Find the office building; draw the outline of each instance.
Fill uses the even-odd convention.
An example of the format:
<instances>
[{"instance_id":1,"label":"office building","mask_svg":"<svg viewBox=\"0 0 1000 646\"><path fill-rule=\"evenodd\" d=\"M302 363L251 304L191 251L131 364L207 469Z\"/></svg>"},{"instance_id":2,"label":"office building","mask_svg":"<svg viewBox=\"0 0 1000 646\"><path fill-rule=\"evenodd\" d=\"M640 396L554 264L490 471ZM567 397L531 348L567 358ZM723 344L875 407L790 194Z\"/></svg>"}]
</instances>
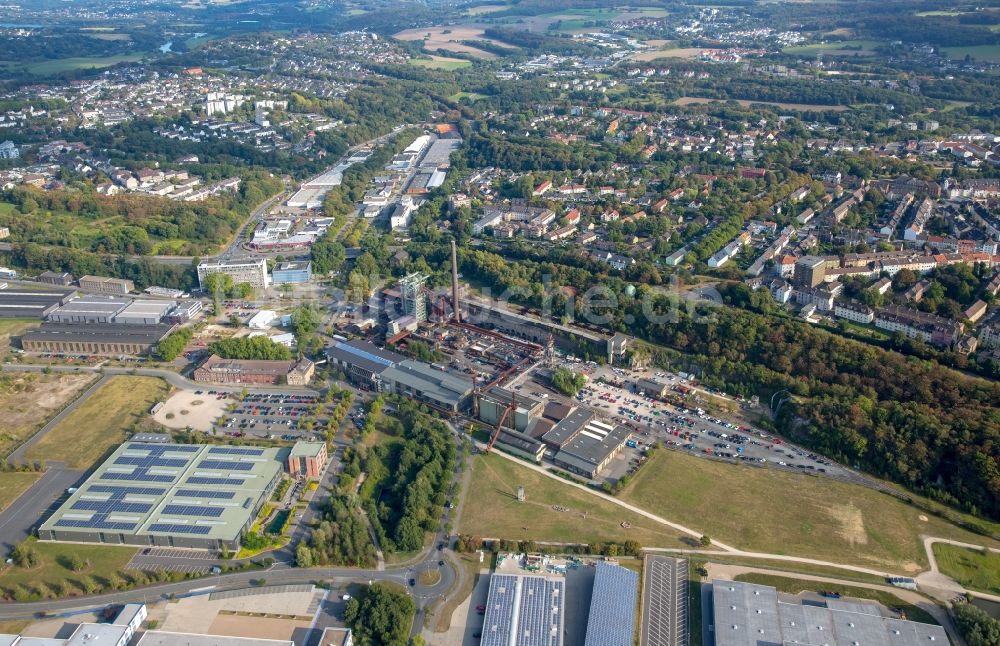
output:
<instances>
[{"instance_id":1,"label":"office building","mask_svg":"<svg viewBox=\"0 0 1000 646\"><path fill-rule=\"evenodd\" d=\"M635 610L638 593L639 576L637 572L605 561L599 561L596 565L596 570L584 646L632 646L634 640L635 624Z\"/></svg>"},{"instance_id":2,"label":"office building","mask_svg":"<svg viewBox=\"0 0 1000 646\"><path fill-rule=\"evenodd\" d=\"M949 644L948 637L941 626L883 617L877 604L829 599L822 605L781 601L774 587L716 579L712 584L715 646L758 646L762 644L825 644L829 646L853 646L875 644L882 646L913 646L919 644Z\"/></svg>"},{"instance_id":3,"label":"office building","mask_svg":"<svg viewBox=\"0 0 1000 646\"><path fill-rule=\"evenodd\" d=\"M298 441L293 445L287 460L287 470L292 477L299 477L309 479L319 479L326 468L328 460L328 455L326 442L312 442Z\"/></svg>"},{"instance_id":4,"label":"office building","mask_svg":"<svg viewBox=\"0 0 1000 646\"><path fill-rule=\"evenodd\" d=\"M81 289L107 294L118 295L125 295L134 290L134 283L130 280L108 277L86 275L80 278L78 282Z\"/></svg>"},{"instance_id":5,"label":"office building","mask_svg":"<svg viewBox=\"0 0 1000 646\"><path fill-rule=\"evenodd\" d=\"M125 442L38 528L40 540L209 549L238 549L242 535L254 522L258 512L282 477L282 449L268 448Z\"/></svg>"},{"instance_id":6,"label":"office building","mask_svg":"<svg viewBox=\"0 0 1000 646\"><path fill-rule=\"evenodd\" d=\"M533 575L495 574L491 576L480 646L561 646L563 642L565 599L565 582L562 578Z\"/></svg>"},{"instance_id":7,"label":"office building","mask_svg":"<svg viewBox=\"0 0 1000 646\"><path fill-rule=\"evenodd\" d=\"M272 271L271 279L274 284L297 284L306 283L311 280L311 261L296 261L277 264Z\"/></svg>"},{"instance_id":8,"label":"office building","mask_svg":"<svg viewBox=\"0 0 1000 646\"><path fill-rule=\"evenodd\" d=\"M27 331L21 336L21 344L23 349L30 352L45 352L61 354L79 354L113 356L137 356L149 353L155 346L173 330L173 326L165 324L148 325L70 324L48 323L42 324L39 328Z\"/></svg>"},{"instance_id":9,"label":"office building","mask_svg":"<svg viewBox=\"0 0 1000 646\"><path fill-rule=\"evenodd\" d=\"M183 301L174 306L164 320L169 323L182 324L194 319L203 309L203 304L199 301Z\"/></svg>"},{"instance_id":10,"label":"office building","mask_svg":"<svg viewBox=\"0 0 1000 646\"><path fill-rule=\"evenodd\" d=\"M267 288L270 284L270 278L268 274L266 260L262 258L258 260L224 261L203 262L198 265L197 270L200 288L204 290L207 276L218 273L230 275L234 284L246 283L255 288Z\"/></svg>"},{"instance_id":11,"label":"office building","mask_svg":"<svg viewBox=\"0 0 1000 646\"><path fill-rule=\"evenodd\" d=\"M800 258L795 263L792 283L795 287L804 288L815 288L823 283L825 279L826 260L822 257L816 256L805 256Z\"/></svg>"}]
</instances>

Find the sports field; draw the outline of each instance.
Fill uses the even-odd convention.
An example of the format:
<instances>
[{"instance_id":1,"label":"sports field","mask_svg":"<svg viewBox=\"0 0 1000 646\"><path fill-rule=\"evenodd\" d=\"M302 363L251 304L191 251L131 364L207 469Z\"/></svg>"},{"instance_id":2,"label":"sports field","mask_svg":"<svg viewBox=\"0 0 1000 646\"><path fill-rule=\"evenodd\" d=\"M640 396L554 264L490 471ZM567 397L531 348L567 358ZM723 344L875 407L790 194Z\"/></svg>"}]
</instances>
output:
<instances>
[{"instance_id":1,"label":"sports field","mask_svg":"<svg viewBox=\"0 0 1000 646\"><path fill-rule=\"evenodd\" d=\"M721 463L671 451L659 451L620 494L622 499L670 520L678 522L738 548L769 553L800 556L899 572L918 572L928 566L920 535L931 535L979 544L989 540L957 527L933 515L929 515L887 494L826 478L762 468Z\"/></svg>"},{"instance_id":2,"label":"sports field","mask_svg":"<svg viewBox=\"0 0 1000 646\"><path fill-rule=\"evenodd\" d=\"M148 412L155 403L166 398L170 388L160 378L129 376L117 376L112 378L58 424L27 451L26 458L63 461L72 468L89 468L111 448L125 440L127 431L136 429L140 423L148 417Z\"/></svg>"},{"instance_id":3,"label":"sports field","mask_svg":"<svg viewBox=\"0 0 1000 646\"><path fill-rule=\"evenodd\" d=\"M644 546L687 548L698 542L690 537L682 542L682 535L669 528L552 478L547 477L498 455L479 455L474 458L472 479L459 524L459 532L482 537L576 543L635 540ZM524 502L517 502L516 493L518 485L525 487L526 497Z\"/></svg>"}]
</instances>

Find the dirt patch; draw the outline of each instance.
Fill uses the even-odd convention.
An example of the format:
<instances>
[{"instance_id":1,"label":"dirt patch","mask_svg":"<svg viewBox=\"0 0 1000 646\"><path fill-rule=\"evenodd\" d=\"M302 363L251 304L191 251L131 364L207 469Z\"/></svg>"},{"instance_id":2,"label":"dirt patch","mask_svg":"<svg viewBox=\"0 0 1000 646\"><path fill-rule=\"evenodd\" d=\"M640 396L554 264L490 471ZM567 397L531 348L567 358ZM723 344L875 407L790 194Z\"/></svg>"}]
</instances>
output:
<instances>
[{"instance_id":1,"label":"dirt patch","mask_svg":"<svg viewBox=\"0 0 1000 646\"><path fill-rule=\"evenodd\" d=\"M440 49L450 51L466 53L481 59L488 60L498 58L495 54L465 44L461 41L477 40L491 43L496 46L512 49L516 49L511 45L485 37L485 26L469 24L446 27L415 28L402 31L393 36L397 39L407 41L423 41L424 48L431 52Z\"/></svg>"},{"instance_id":2,"label":"dirt patch","mask_svg":"<svg viewBox=\"0 0 1000 646\"><path fill-rule=\"evenodd\" d=\"M176 429L184 429L190 426L194 430L206 432L211 430L214 421L226 412L226 405L230 400L205 399L201 396L189 391L179 391L168 399L154 416L154 420L169 428Z\"/></svg>"},{"instance_id":3,"label":"dirt patch","mask_svg":"<svg viewBox=\"0 0 1000 646\"><path fill-rule=\"evenodd\" d=\"M703 50L703 48L674 48L672 49L662 49L651 51L638 52L630 57L634 60L641 61L650 61L665 58L696 59Z\"/></svg>"},{"instance_id":4,"label":"dirt patch","mask_svg":"<svg viewBox=\"0 0 1000 646\"><path fill-rule=\"evenodd\" d=\"M832 506L826 510L840 525L837 535L847 542L853 547L868 544L868 537L864 525L864 520L861 510L850 502L849 504Z\"/></svg>"},{"instance_id":5,"label":"dirt patch","mask_svg":"<svg viewBox=\"0 0 1000 646\"><path fill-rule=\"evenodd\" d=\"M208 631L208 634L263 639L284 640L292 641L296 634L308 629L311 622L307 621L219 614L213 621Z\"/></svg>"},{"instance_id":6,"label":"dirt patch","mask_svg":"<svg viewBox=\"0 0 1000 646\"><path fill-rule=\"evenodd\" d=\"M74 399L99 377L91 373L83 374L55 374L9 373L0 376L0 408L3 412L3 422L0 426L0 455L4 455L39 430L49 418Z\"/></svg>"}]
</instances>

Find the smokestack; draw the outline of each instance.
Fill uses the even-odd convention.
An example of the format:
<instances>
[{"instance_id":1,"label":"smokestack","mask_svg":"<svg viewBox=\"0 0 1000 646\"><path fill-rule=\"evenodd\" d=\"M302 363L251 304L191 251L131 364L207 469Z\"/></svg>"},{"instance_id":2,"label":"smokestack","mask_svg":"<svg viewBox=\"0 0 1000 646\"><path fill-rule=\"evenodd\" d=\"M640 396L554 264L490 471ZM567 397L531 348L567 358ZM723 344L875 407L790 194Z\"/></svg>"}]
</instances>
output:
<instances>
[{"instance_id":1,"label":"smokestack","mask_svg":"<svg viewBox=\"0 0 1000 646\"><path fill-rule=\"evenodd\" d=\"M455 240L451 240L451 247L452 281L452 301L454 313L454 320L457 324L461 322L459 295L458 274L457 253Z\"/></svg>"}]
</instances>

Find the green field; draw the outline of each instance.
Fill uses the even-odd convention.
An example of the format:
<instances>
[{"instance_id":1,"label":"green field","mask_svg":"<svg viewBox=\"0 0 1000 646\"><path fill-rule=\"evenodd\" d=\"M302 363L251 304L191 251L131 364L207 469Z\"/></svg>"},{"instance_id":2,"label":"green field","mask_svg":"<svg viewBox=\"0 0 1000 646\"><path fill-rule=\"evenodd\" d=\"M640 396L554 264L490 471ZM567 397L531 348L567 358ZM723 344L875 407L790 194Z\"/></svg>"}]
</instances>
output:
<instances>
[{"instance_id":1,"label":"green field","mask_svg":"<svg viewBox=\"0 0 1000 646\"><path fill-rule=\"evenodd\" d=\"M985 553L976 550L945 544L935 543L933 549L940 571L967 588L1000 595L1000 553Z\"/></svg>"},{"instance_id":2,"label":"green field","mask_svg":"<svg viewBox=\"0 0 1000 646\"><path fill-rule=\"evenodd\" d=\"M132 430L144 419L152 406L166 397L170 389L162 379L150 377L117 376L112 378L102 386L89 398L41 438L26 454L26 458L62 461L72 468L90 468L110 449L125 440L127 431Z\"/></svg>"},{"instance_id":3,"label":"green field","mask_svg":"<svg viewBox=\"0 0 1000 646\"><path fill-rule=\"evenodd\" d=\"M939 622L926 611L906 601L887 591L871 589L840 584L796 579L791 577L758 573L746 573L734 577L739 581L775 587L780 591L790 594L798 594L802 592L826 591L837 593L844 597L874 601L887 607L903 612L908 620L937 625Z\"/></svg>"},{"instance_id":4,"label":"green field","mask_svg":"<svg viewBox=\"0 0 1000 646\"><path fill-rule=\"evenodd\" d=\"M472 478L459 525L459 532L476 536L522 540L527 539L574 543L635 540L644 546L690 548L692 540L671 529L559 481L536 472L498 455L479 455L474 458ZM518 485L525 486L526 499L523 503L515 500ZM627 530L621 526L623 522L631 525ZM556 506L567 510L557 512Z\"/></svg>"},{"instance_id":5,"label":"green field","mask_svg":"<svg viewBox=\"0 0 1000 646\"><path fill-rule=\"evenodd\" d=\"M412 65L433 69L454 70L473 65L472 62L460 59L454 59L442 57L438 57L434 59L411 59L407 62Z\"/></svg>"},{"instance_id":6,"label":"green field","mask_svg":"<svg viewBox=\"0 0 1000 646\"><path fill-rule=\"evenodd\" d=\"M471 92L463 92L458 92L450 96L449 99L453 101L459 101L462 99L467 99L472 102L474 102L487 97L487 95Z\"/></svg>"},{"instance_id":7,"label":"green field","mask_svg":"<svg viewBox=\"0 0 1000 646\"><path fill-rule=\"evenodd\" d=\"M43 474L36 472L0 472L0 511L2 511L15 501L20 495L34 484Z\"/></svg>"},{"instance_id":8,"label":"green field","mask_svg":"<svg viewBox=\"0 0 1000 646\"><path fill-rule=\"evenodd\" d=\"M783 50L783 53L790 54L811 54L837 52L842 52L859 53L872 51L878 46L884 44L880 41L859 39L857 40L833 41L788 47Z\"/></svg>"},{"instance_id":9,"label":"green field","mask_svg":"<svg viewBox=\"0 0 1000 646\"><path fill-rule=\"evenodd\" d=\"M738 548L776 554L801 556L889 570L893 572L917 572L928 566L920 535L938 536L977 544L991 541L919 510L891 496L866 488L816 476L711 461L672 451L660 451L642 468L621 494L622 499L673 521L678 522Z\"/></svg>"},{"instance_id":10,"label":"green field","mask_svg":"<svg viewBox=\"0 0 1000 646\"><path fill-rule=\"evenodd\" d=\"M0 586L8 596L13 596L17 589L34 593L35 597L67 596L84 592L88 582L102 589L114 583L113 578L121 578L117 573L122 571L136 552L136 548L118 547L106 545L89 545L49 543L28 539L40 558L40 564L33 568L22 568L14 565L6 566L0 572ZM83 570L76 572L70 570L68 558L77 556L89 563Z\"/></svg>"},{"instance_id":11,"label":"green field","mask_svg":"<svg viewBox=\"0 0 1000 646\"><path fill-rule=\"evenodd\" d=\"M1000 45L982 45L978 46L958 47L949 47L942 50L942 55L953 60L959 60L964 59L966 55L971 56L974 60L995 63L1000 63Z\"/></svg>"},{"instance_id":12,"label":"green field","mask_svg":"<svg viewBox=\"0 0 1000 646\"><path fill-rule=\"evenodd\" d=\"M138 53L136 54L127 54L103 57L92 57L70 58L40 61L27 64L26 69L33 75L44 76L58 74L64 72L85 69L95 69L109 67L121 63L136 62L142 59L146 54Z\"/></svg>"}]
</instances>

